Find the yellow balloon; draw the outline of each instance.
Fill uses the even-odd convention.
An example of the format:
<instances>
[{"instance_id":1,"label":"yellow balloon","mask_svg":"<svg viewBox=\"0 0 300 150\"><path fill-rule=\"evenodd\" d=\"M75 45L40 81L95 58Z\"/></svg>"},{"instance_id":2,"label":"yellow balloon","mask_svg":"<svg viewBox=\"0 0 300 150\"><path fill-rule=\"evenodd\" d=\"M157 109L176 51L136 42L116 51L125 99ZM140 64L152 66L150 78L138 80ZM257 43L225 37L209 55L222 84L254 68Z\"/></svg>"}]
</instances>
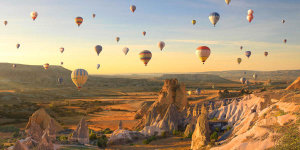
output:
<instances>
[{"instance_id":1,"label":"yellow balloon","mask_svg":"<svg viewBox=\"0 0 300 150\"><path fill-rule=\"evenodd\" d=\"M196 24L196 20L192 20L192 24L195 25Z\"/></svg>"},{"instance_id":2,"label":"yellow balloon","mask_svg":"<svg viewBox=\"0 0 300 150\"><path fill-rule=\"evenodd\" d=\"M74 70L71 74L71 78L73 82L77 87L80 91L80 89L86 82L88 78L88 72L86 70L82 69L78 69Z\"/></svg>"}]
</instances>

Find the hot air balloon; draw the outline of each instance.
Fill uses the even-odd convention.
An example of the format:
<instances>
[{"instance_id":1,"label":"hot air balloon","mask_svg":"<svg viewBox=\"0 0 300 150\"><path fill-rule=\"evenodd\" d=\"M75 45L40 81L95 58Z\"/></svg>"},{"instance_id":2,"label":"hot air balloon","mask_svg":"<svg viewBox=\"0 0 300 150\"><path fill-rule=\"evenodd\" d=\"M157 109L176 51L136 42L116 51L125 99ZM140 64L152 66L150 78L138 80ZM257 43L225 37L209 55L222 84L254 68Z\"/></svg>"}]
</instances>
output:
<instances>
[{"instance_id":1,"label":"hot air balloon","mask_svg":"<svg viewBox=\"0 0 300 150\"><path fill-rule=\"evenodd\" d=\"M192 95L192 91L190 90L187 92L190 97Z\"/></svg>"},{"instance_id":2,"label":"hot air balloon","mask_svg":"<svg viewBox=\"0 0 300 150\"><path fill-rule=\"evenodd\" d=\"M62 53L64 52L64 48L62 46L60 49L61 54Z\"/></svg>"},{"instance_id":3,"label":"hot air balloon","mask_svg":"<svg viewBox=\"0 0 300 150\"><path fill-rule=\"evenodd\" d=\"M12 67L15 68L16 68L16 64L13 64Z\"/></svg>"},{"instance_id":4,"label":"hot air balloon","mask_svg":"<svg viewBox=\"0 0 300 150\"><path fill-rule=\"evenodd\" d=\"M246 80L246 78L242 77L241 79L240 77L240 82L243 84L245 84Z\"/></svg>"},{"instance_id":5,"label":"hot air balloon","mask_svg":"<svg viewBox=\"0 0 300 150\"><path fill-rule=\"evenodd\" d=\"M284 39L284 43L287 43L287 39Z\"/></svg>"},{"instance_id":6,"label":"hot air balloon","mask_svg":"<svg viewBox=\"0 0 300 150\"><path fill-rule=\"evenodd\" d=\"M284 18L282 21L283 25L285 22Z\"/></svg>"},{"instance_id":7,"label":"hot air balloon","mask_svg":"<svg viewBox=\"0 0 300 150\"><path fill-rule=\"evenodd\" d=\"M123 51L126 56L129 51L129 48L125 47L121 50Z\"/></svg>"},{"instance_id":8,"label":"hot air balloon","mask_svg":"<svg viewBox=\"0 0 300 150\"><path fill-rule=\"evenodd\" d=\"M146 35L146 31L144 31L141 33L145 36Z\"/></svg>"},{"instance_id":9,"label":"hot air balloon","mask_svg":"<svg viewBox=\"0 0 300 150\"><path fill-rule=\"evenodd\" d=\"M243 46L240 46L240 50L244 49L243 48Z\"/></svg>"},{"instance_id":10,"label":"hot air balloon","mask_svg":"<svg viewBox=\"0 0 300 150\"><path fill-rule=\"evenodd\" d=\"M226 4L229 5L229 3L232 1L230 0L225 0Z\"/></svg>"},{"instance_id":11,"label":"hot air balloon","mask_svg":"<svg viewBox=\"0 0 300 150\"><path fill-rule=\"evenodd\" d=\"M199 95L201 94L201 89L199 88L198 87L195 91L196 94Z\"/></svg>"},{"instance_id":12,"label":"hot air balloon","mask_svg":"<svg viewBox=\"0 0 300 150\"><path fill-rule=\"evenodd\" d=\"M17 49L19 49L20 45L19 43L17 44L16 45Z\"/></svg>"},{"instance_id":13,"label":"hot air balloon","mask_svg":"<svg viewBox=\"0 0 300 150\"><path fill-rule=\"evenodd\" d=\"M43 66L46 71L49 67L49 64L47 63L43 65Z\"/></svg>"},{"instance_id":14,"label":"hot air balloon","mask_svg":"<svg viewBox=\"0 0 300 150\"><path fill-rule=\"evenodd\" d=\"M210 22L215 26L219 20L220 19L220 15L216 12L214 12L210 14L209 17Z\"/></svg>"},{"instance_id":15,"label":"hot air balloon","mask_svg":"<svg viewBox=\"0 0 300 150\"><path fill-rule=\"evenodd\" d=\"M204 63L210 55L210 51L211 52L209 48L206 46L201 46L196 49L196 54L203 63L204 65Z\"/></svg>"},{"instance_id":16,"label":"hot air balloon","mask_svg":"<svg viewBox=\"0 0 300 150\"><path fill-rule=\"evenodd\" d=\"M78 27L82 24L83 20L83 18L81 17L77 17L75 18L75 22L78 26Z\"/></svg>"},{"instance_id":17,"label":"hot air balloon","mask_svg":"<svg viewBox=\"0 0 300 150\"><path fill-rule=\"evenodd\" d=\"M158 47L160 48L161 52L165 46L165 43L163 41L159 41L161 42L158 42Z\"/></svg>"},{"instance_id":18,"label":"hot air balloon","mask_svg":"<svg viewBox=\"0 0 300 150\"><path fill-rule=\"evenodd\" d=\"M31 11L31 16L33 20L34 22L36 18L37 18L38 14L38 13L34 11L32 13Z\"/></svg>"},{"instance_id":19,"label":"hot air balloon","mask_svg":"<svg viewBox=\"0 0 300 150\"><path fill-rule=\"evenodd\" d=\"M100 67L100 64L97 64L97 71Z\"/></svg>"},{"instance_id":20,"label":"hot air balloon","mask_svg":"<svg viewBox=\"0 0 300 150\"><path fill-rule=\"evenodd\" d=\"M102 50L102 46L100 45L96 45L95 48L95 50L98 56L99 56L99 55Z\"/></svg>"},{"instance_id":21,"label":"hot air balloon","mask_svg":"<svg viewBox=\"0 0 300 150\"><path fill-rule=\"evenodd\" d=\"M192 24L195 25L196 24L196 20L192 20Z\"/></svg>"},{"instance_id":22,"label":"hot air balloon","mask_svg":"<svg viewBox=\"0 0 300 150\"><path fill-rule=\"evenodd\" d=\"M4 21L4 25L6 26L8 22L9 21Z\"/></svg>"},{"instance_id":23,"label":"hot air balloon","mask_svg":"<svg viewBox=\"0 0 300 150\"><path fill-rule=\"evenodd\" d=\"M254 80L256 80L258 76L257 75L255 72L253 75Z\"/></svg>"},{"instance_id":24,"label":"hot air balloon","mask_svg":"<svg viewBox=\"0 0 300 150\"><path fill-rule=\"evenodd\" d=\"M61 62L60 64L63 65L65 63Z\"/></svg>"},{"instance_id":25,"label":"hot air balloon","mask_svg":"<svg viewBox=\"0 0 300 150\"><path fill-rule=\"evenodd\" d=\"M79 91L81 87L82 89L82 87L86 82L88 78L88 72L86 70L82 69L78 69L74 70L71 74L71 78L74 84L77 86L77 87Z\"/></svg>"},{"instance_id":26,"label":"hot air balloon","mask_svg":"<svg viewBox=\"0 0 300 150\"><path fill-rule=\"evenodd\" d=\"M131 12L134 13L136 9L136 6L135 5L131 5L130 8Z\"/></svg>"},{"instance_id":27,"label":"hot air balloon","mask_svg":"<svg viewBox=\"0 0 300 150\"><path fill-rule=\"evenodd\" d=\"M268 52L266 52L268 51L264 52L264 56L268 56Z\"/></svg>"},{"instance_id":28,"label":"hot air balloon","mask_svg":"<svg viewBox=\"0 0 300 150\"><path fill-rule=\"evenodd\" d=\"M255 12L251 9L248 10L248 15L251 14L253 14Z\"/></svg>"},{"instance_id":29,"label":"hot air balloon","mask_svg":"<svg viewBox=\"0 0 300 150\"><path fill-rule=\"evenodd\" d=\"M116 41L119 42L120 38L121 37L116 37Z\"/></svg>"},{"instance_id":30,"label":"hot air balloon","mask_svg":"<svg viewBox=\"0 0 300 150\"><path fill-rule=\"evenodd\" d=\"M246 80L245 83L245 85L249 85L250 84L249 80Z\"/></svg>"},{"instance_id":31,"label":"hot air balloon","mask_svg":"<svg viewBox=\"0 0 300 150\"><path fill-rule=\"evenodd\" d=\"M92 14L92 17L95 18L96 16L96 14Z\"/></svg>"},{"instance_id":32,"label":"hot air balloon","mask_svg":"<svg viewBox=\"0 0 300 150\"><path fill-rule=\"evenodd\" d=\"M249 14L247 17L248 22L251 23L253 19L254 18L252 14Z\"/></svg>"},{"instance_id":33,"label":"hot air balloon","mask_svg":"<svg viewBox=\"0 0 300 150\"><path fill-rule=\"evenodd\" d=\"M251 56L251 51L246 51L245 54L248 58Z\"/></svg>"},{"instance_id":34,"label":"hot air balloon","mask_svg":"<svg viewBox=\"0 0 300 150\"><path fill-rule=\"evenodd\" d=\"M139 53L140 59L145 65L146 67L149 61L150 61L152 57L152 53L148 50L145 50Z\"/></svg>"},{"instance_id":35,"label":"hot air balloon","mask_svg":"<svg viewBox=\"0 0 300 150\"><path fill-rule=\"evenodd\" d=\"M215 87L215 85L212 85L212 89L216 88Z\"/></svg>"},{"instance_id":36,"label":"hot air balloon","mask_svg":"<svg viewBox=\"0 0 300 150\"><path fill-rule=\"evenodd\" d=\"M243 61L242 60L241 58L237 58L238 65L239 64Z\"/></svg>"},{"instance_id":37,"label":"hot air balloon","mask_svg":"<svg viewBox=\"0 0 300 150\"><path fill-rule=\"evenodd\" d=\"M62 84L63 80L62 76L61 78L60 76L58 79L58 84Z\"/></svg>"}]
</instances>

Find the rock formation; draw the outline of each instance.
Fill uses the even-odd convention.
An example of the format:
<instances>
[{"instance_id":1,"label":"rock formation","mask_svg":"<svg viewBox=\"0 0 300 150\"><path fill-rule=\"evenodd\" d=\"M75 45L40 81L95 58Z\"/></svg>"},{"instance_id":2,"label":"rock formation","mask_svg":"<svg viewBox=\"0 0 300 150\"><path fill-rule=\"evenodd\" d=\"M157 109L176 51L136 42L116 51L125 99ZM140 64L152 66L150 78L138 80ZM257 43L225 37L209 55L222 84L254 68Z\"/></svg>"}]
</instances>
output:
<instances>
[{"instance_id":1,"label":"rock formation","mask_svg":"<svg viewBox=\"0 0 300 150\"><path fill-rule=\"evenodd\" d=\"M56 132L55 125L55 121L52 117L48 125L48 126L45 131L46 132L48 132L49 136L50 137L52 141L56 140Z\"/></svg>"},{"instance_id":2,"label":"rock formation","mask_svg":"<svg viewBox=\"0 0 300 150\"><path fill-rule=\"evenodd\" d=\"M43 130L41 128L39 124L38 124L34 121L29 121L28 125L30 122L30 126L26 128L26 132L28 136L32 138L34 140L38 142L41 141L41 138L43 134Z\"/></svg>"},{"instance_id":3,"label":"rock formation","mask_svg":"<svg viewBox=\"0 0 300 150\"><path fill-rule=\"evenodd\" d=\"M109 139L108 144L109 145L117 145L130 143L141 139L145 138L144 135L137 131L130 131L122 129L118 129L114 131Z\"/></svg>"},{"instance_id":4,"label":"rock formation","mask_svg":"<svg viewBox=\"0 0 300 150\"><path fill-rule=\"evenodd\" d=\"M18 139L13 148L13 150L29 150L29 148L23 143L19 140Z\"/></svg>"},{"instance_id":5,"label":"rock formation","mask_svg":"<svg viewBox=\"0 0 300 150\"><path fill-rule=\"evenodd\" d=\"M31 126L32 122L34 122L39 125L42 130L45 130L48 126L51 121L52 118L48 115L44 108L40 108L40 109L33 113L31 117L30 117L26 127L26 129L29 129ZM63 130L63 129L59 123L54 120L53 119L55 127L56 132Z\"/></svg>"},{"instance_id":6,"label":"rock formation","mask_svg":"<svg viewBox=\"0 0 300 150\"><path fill-rule=\"evenodd\" d=\"M85 119L83 117L80 122L77 126L76 130L73 133L71 139L71 141L75 141L81 144L88 144L89 142L89 131L87 123Z\"/></svg>"},{"instance_id":7,"label":"rock formation","mask_svg":"<svg viewBox=\"0 0 300 150\"><path fill-rule=\"evenodd\" d=\"M179 84L177 79L170 79L164 81L164 85L159 93L158 100L151 105L148 111L144 117L143 116L144 124L144 128L141 132L145 135L149 135L160 134L163 132L171 132L174 130L179 130L177 129L182 128L186 125L185 118L187 114L188 103L184 84Z\"/></svg>"},{"instance_id":8,"label":"rock formation","mask_svg":"<svg viewBox=\"0 0 300 150\"><path fill-rule=\"evenodd\" d=\"M203 148L203 146L204 146L208 143L209 139L209 134L210 132L207 117L207 111L203 103L201 110L201 114L198 118L194 132L192 136L192 140L191 147L192 150L199 150Z\"/></svg>"},{"instance_id":9,"label":"rock formation","mask_svg":"<svg viewBox=\"0 0 300 150\"><path fill-rule=\"evenodd\" d=\"M49 134L48 132L44 132L44 133L40 142L39 143L38 147L36 148L39 150L54 150L54 146L50 137L49 138Z\"/></svg>"},{"instance_id":10,"label":"rock formation","mask_svg":"<svg viewBox=\"0 0 300 150\"><path fill-rule=\"evenodd\" d=\"M286 88L286 90L296 90L294 89L300 90L300 77L298 77L293 83Z\"/></svg>"},{"instance_id":11,"label":"rock formation","mask_svg":"<svg viewBox=\"0 0 300 150\"><path fill-rule=\"evenodd\" d=\"M123 129L122 125L122 121L120 120L119 124L118 129Z\"/></svg>"}]
</instances>

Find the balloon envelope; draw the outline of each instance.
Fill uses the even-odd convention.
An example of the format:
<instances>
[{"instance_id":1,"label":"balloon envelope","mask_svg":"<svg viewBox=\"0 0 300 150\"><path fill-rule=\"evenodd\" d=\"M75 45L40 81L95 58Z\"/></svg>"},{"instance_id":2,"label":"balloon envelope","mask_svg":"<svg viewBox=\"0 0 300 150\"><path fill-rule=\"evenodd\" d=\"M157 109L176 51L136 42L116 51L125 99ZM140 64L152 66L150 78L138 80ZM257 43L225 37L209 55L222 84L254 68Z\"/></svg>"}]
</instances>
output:
<instances>
[{"instance_id":1,"label":"balloon envelope","mask_svg":"<svg viewBox=\"0 0 300 150\"><path fill-rule=\"evenodd\" d=\"M37 18L38 14L37 12L33 11L32 13L31 11L31 15L30 13L32 20L33 18L33 21Z\"/></svg>"},{"instance_id":2,"label":"balloon envelope","mask_svg":"<svg viewBox=\"0 0 300 150\"><path fill-rule=\"evenodd\" d=\"M78 26L78 27L82 24L83 20L83 18L81 17L77 17L75 18L75 22Z\"/></svg>"},{"instance_id":3,"label":"balloon envelope","mask_svg":"<svg viewBox=\"0 0 300 150\"><path fill-rule=\"evenodd\" d=\"M131 12L133 12L134 13L136 9L136 6L135 5L131 5L130 8Z\"/></svg>"},{"instance_id":4,"label":"balloon envelope","mask_svg":"<svg viewBox=\"0 0 300 150\"><path fill-rule=\"evenodd\" d=\"M216 12L214 12L210 14L209 17L210 22L215 26L219 20L220 19L220 15Z\"/></svg>"},{"instance_id":5,"label":"balloon envelope","mask_svg":"<svg viewBox=\"0 0 300 150\"><path fill-rule=\"evenodd\" d=\"M12 67L15 68L16 68L16 64L13 64Z\"/></svg>"},{"instance_id":6,"label":"balloon envelope","mask_svg":"<svg viewBox=\"0 0 300 150\"><path fill-rule=\"evenodd\" d=\"M198 57L203 63L204 65L204 63L210 55L211 51L210 50L207 46L201 46L196 49L196 54Z\"/></svg>"},{"instance_id":7,"label":"balloon envelope","mask_svg":"<svg viewBox=\"0 0 300 150\"><path fill-rule=\"evenodd\" d=\"M4 21L4 25L6 26L8 22L6 21Z\"/></svg>"},{"instance_id":8,"label":"balloon envelope","mask_svg":"<svg viewBox=\"0 0 300 150\"><path fill-rule=\"evenodd\" d=\"M248 10L248 15L251 14L253 14L255 12L251 9Z\"/></svg>"},{"instance_id":9,"label":"balloon envelope","mask_svg":"<svg viewBox=\"0 0 300 150\"><path fill-rule=\"evenodd\" d=\"M61 77L58 78L58 83L61 84L62 84L63 80L63 78Z\"/></svg>"},{"instance_id":10,"label":"balloon envelope","mask_svg":"<svg viewBox=\"0 0 300 150\"><path fill-rule=\"evenodd\" d=\"M248 59L251 55L251 51L246 51L245 54L247 58L248 56Z\"/></svg>"},{"instance_id":11,"label":"balloon envelope","mask_svg":"<svg viewBox=\"0 0 300 150\"><path fill-rule=\"evenodd\" d=\"M159 42L158 43L158 47L160 48L161 52L165 46L165 42L161 41Z\"/></svg>"},{"instance_id":12,"label":"balloon envelope","mask_svg":"<svg viewBox=\"0 0 300 150\"><path fill-rule=\"evenodd\" d=\"M251 14L247 16L247 19L249 23L251 23L253 19L254 18L252 14Z\"/></svg>"},{"instance_id":13,"label":"balloon envelope","mask_svg":"<svg viewBox=\"0 0 300 150\"><path fill-rule=\"evenodd\" d=\"M96 14L92 14L92 17L95 18L96 16Z\"/></svg>"},{"instance_id":14,"label":"balloon envelope","mask_svg":"<svg viewBox=\"0 0 300 150\"><path fill-rule=\"evenodd\" d=\"M97 64L97 69L101 68L100 67L100 64Z\"/></svg>"},{"instance_id":15,"label":"balloon envelope","mask_svg":"<svg viewBox=\"0 0 300 150\"><path fill-rule=\"evenodd\" d=\"M79 90L84 84L85 84L88 78L88 72L86 70L82 69L78 69L74 70L71 74L71 78L73 82Z\"/></svg>"},{"instance_id":16,"label":"balloon envelope","mask_svg":"<svg viewBox=\"0 0 300 150\"><path fill-rule=\"evenodd\" d=\"M62 53L64 52L64 48L62 46L60 49L61 54Z\"/></svg>"},{"instance_id":17,"label":"balloon envelope","mask_svg":"<svg viewBox=\"0 0 300 150\"><path fill-rule=\"evenodd\" d=\"M98 54L100 54L102 50L102 46L100 45L96 45L95 48L95 50L98 56L100 55Z\"/></svg>"},{"instance_id":18,"label":"balloon envelope","mask_svg":"<svg viewBox=\"0 0 300 150\"><path fill-rule=\"evenodd\" d=\"M20 45L21 44L16 44L17 49L19 49Z\"/></svg>"},{"instance_id":19,"label":"balloon envelope","mask_svg":"<svg viewBox=\"0 0 300 150\"><path fill-rule=\"evenodd\" d=\"M230 0L225 0L226 4L229 5L229 3L232 1Z\"/></svg>"},{"instance_id":20,"label":"balloon envelope","mask_svg":"<svg viewBox=\"0 0 300 150\"><path fill-rule=\"evenodd\" d=\"M287 39L284 39L284 43L287 43Z\"/></svg>"},{"instance_id":21,"label":"balloon envelope","mask_svg":"<svg viewBox=\"0 0 300 150\"><path fill-rule=\"evenodd\" d=\"M145 50L139 53L140 59L144 64L146 67L149 61L150 61L152 57L152 53L148 50Z\"/></svg>"},{"instance_id":22,"label":"balloon envelope","mask_svg":"<svg viewBox=\"0 0 300 150\"><path fill-rule=\"evenodd\" d=\"M255 79L256 80L258 76L257 75L255 72L253 75L254 80Z\"/></svg>"},{"instance_id":23,"label":"balloon envelope","mask_svg":"<svg viewBox=\"0 0 300 150\"><path fill-rule=\"evenodd\" d=\"M116 41L119 42L120 38L121 37L116 37Z\"/></svg>"},{"instance_id":24,"label":"balloon envelope","mask_svg":"<svg viewBox=\"0 0 300 150\"><path fill-rule=\"evenodd\" d=\"M243 61L242 60L241 58L237 58L238 65L239 64Z\"/></svg>"},{"instance_id":25,"label":"balloon envelope","mask_svg":"<svg viewBox=\"0 0 300 150\"><path fill-rule=\"evenodd\" d=\"M240 46L240 50L244 49L243 48L243 46Z\"/></svg>"},{"instance_id":26,"label":"balloon envelope","mask_svg":"<svg viewBox=\"0 0 300 150\"><path fill-rule=\"evenodd\" d=\"M195 91L197 95L200 95L201 93L201 89L199 88L198 87Z\"/></svg>"},{"instance_id":27,"label":"balloon envelope","mask_svg":"<svg viewBox=\"0 0 300 150\"><path fill-rule=\"evenodd\" d=\"M144 31L141 33L145 36L146 35L146 31Z\"/></svg>"},{"instance_id":28,"label":"balloon envelope","mask_svg":"<svg viewBox=\"0 0 300 150\"><path fill-rule=\"evenodd\" d=\"M121 50L123 51L126 56L129 51L129 48L125 47Z\"/></svg>"},{"instance_id":29,"label":"balloon envelope","mask_svg":"<svg viewBox=\"0 0 300 150\"><path fill-rule=\"evenodd\" d=\"M196 24L196 20L192 20L192 24L195 25Z\"/></svg>"},{"instance_id":30,"label":"balloon envelope","mask_svg":"<svg viewBox=\"0 0 300 150\"><path fill-rule=\"evenodd\" d=\"M46 71L49 67L49 64L47 63L43 65L43 66Z\"/></svg>"},{"instance_id":31,"label":"balloon envelope","mask_svg":"<svg viewBox=\"0 0 300 150\"><path fill-rule=\"evenodd\" d=\"M268 52L264 52L264 56L268 56Z\"/></svg>"},{"instance_id":32,"label":"balloon envelope","mask_svg":"<svg viewBox=\"0 0 300 150\"><path fill-rule=\"evenodd\" d=\"M245 84L246 80L246 78L242 77L241 79L240 77L240 82L243 84Z\"/></svg>"}]
</instances>

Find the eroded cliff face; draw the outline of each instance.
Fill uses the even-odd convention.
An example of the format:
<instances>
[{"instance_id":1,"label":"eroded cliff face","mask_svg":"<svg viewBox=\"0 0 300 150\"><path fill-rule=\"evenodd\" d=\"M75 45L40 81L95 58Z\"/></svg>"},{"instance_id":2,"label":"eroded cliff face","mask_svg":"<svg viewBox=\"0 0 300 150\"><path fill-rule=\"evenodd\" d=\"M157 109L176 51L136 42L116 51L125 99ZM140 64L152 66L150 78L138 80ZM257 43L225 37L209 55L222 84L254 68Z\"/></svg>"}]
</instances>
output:
<instances>
[{"instance_id":1,"label":"eroded cliff face","mask_svg":"<svg viewBox=\"0 0 300 150\"><path fill-rule=\"evenodd\" d=\"M300 77L298 77L291 85L286 88L286 90L300 90Z\"/></svg>"},{"instance_id":2,"label":"eroded cliff face","mask_svg":"<svg viewBox=\"0 0 300 150\"><path fill-rule=\"evenodd\" d=\"M300 125L296 123L298 117L296 112L300 112L300 94L293 91L286 91L282 90L280 91L272 91L249 95L245 96L242 100L238 101L236 100L227 105L221 107L211 112L209 115L210 118L216 118L219 120L224 120L228 121L228 126L232 127L232 129L228 131L220 138L218 142L221 145L216 147L211 148L214 150L229 149L267 149L275 146L277 142L274 137L280 138L283 134L274 129L285 127L296 126L300 129ZM299 133L299 131L294 131Z\"/></svg>"}]
</instances>

